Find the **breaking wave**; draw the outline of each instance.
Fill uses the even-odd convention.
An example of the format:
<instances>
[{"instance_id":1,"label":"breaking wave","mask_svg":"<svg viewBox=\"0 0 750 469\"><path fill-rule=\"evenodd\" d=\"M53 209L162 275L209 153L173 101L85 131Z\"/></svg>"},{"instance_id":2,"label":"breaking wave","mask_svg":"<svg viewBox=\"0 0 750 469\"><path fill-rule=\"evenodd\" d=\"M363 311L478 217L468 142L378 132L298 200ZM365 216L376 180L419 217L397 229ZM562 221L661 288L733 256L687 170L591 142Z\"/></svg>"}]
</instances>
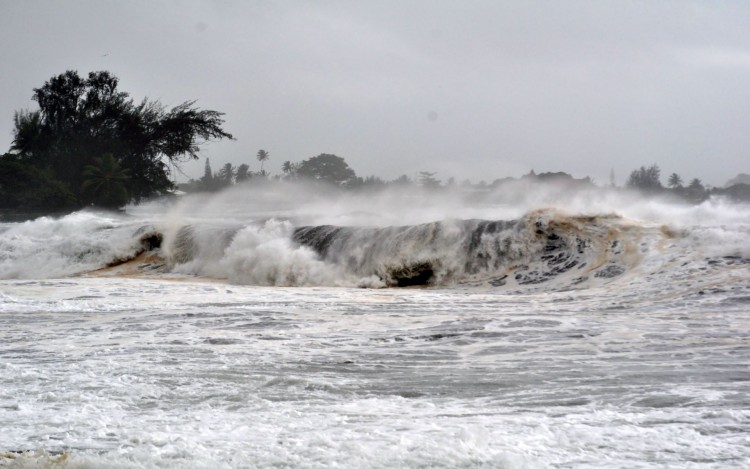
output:
<instances>
[{"instance_id":1,"label":"breaking wave","mask_svg":"<svg viewBox=\"0 0 750 469\"><path fill-rule=\"evenodd\" d=\"M461 199L459 194L386 193L377 196L320 194L291 186L286 191L230 191L210 197L189 197L133 207L123 213L84 211L58 218L44 217L21 223L0 223L0 279L40 279L77 275L148 276L163 278L198 277L248 285L377 287L444 286L480 286L522 291L578 289L610 285L653 285L680 280L687 286L695 278L708 278L720 271L731 272L750 258L750 213L747 206L727 204L715 199L694 207L652 199L638 199L627 193L603 191L592 193L551 192L547 200L512 201L501 199L480 202Z\"/></svg>"},{"instance_id":2,"label":"breaking wave","mask_svg":"<svg viewBox=\"0 0 750 469\"><path fill-rule=\"evenodd\" d=\"M185 224L148 223L125 216L81 212L58 219L42 218L24 223L0 225L0 278L47 278L74 275L108 275L195 276L221 279L238 284L286 286L348 286L373 287L444 286L457 285L499 287L516 290L584 288L626 281L639 282L677 277L689 278L692 272L747 264L750 253L746 241L750 228L745 224L699 226L679 228L633 220L617 215L569 215L554 209L534 210L515 220L446 220L412 225L376 227L321 225L295 226L291 221L273 218L254 222L196 222Z\"/></svg>"}]
</instances>

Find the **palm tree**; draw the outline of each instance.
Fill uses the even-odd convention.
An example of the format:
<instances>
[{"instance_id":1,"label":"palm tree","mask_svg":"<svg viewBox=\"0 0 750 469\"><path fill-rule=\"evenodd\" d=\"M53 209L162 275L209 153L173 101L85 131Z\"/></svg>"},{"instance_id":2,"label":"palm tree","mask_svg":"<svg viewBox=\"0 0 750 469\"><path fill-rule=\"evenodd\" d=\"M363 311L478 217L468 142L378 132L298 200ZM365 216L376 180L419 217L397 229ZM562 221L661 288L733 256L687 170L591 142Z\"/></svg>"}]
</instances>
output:
<instances>
[{"instance_id":1,"label":"palm tree","mask_svg":"<svg viewBox=\"0 0 750 469\"><path fill-rule=\"evenodd\" d=\"M257 158L261 163L261 168L260 173L261 175L265 175L265 173L263 169L263 165L265 161L269 159L269 154L266 150L260 149L257 154Z\"/></svg>"},{"instance_id":2,"label":"palm tree","mask_svg":"<svg viewBox=\"0 0 750 469\"><path fill-rule=\"evenodd\" d=\"M125 186L125 182L129 179L129 170L121 168L120 164L110 152L100 157L94 158L94 164L85 166L83 173L84 179L81 187L83 192L89 194L94 204L109 208L118 208L124 205L128 202L129 198L128 192Z\"/></svg>"},{"instance_id":3,"label":"palm tree","mask_svg":"<svg viewBox=\"0 0 750 469\"><path fill-rule=\"evenodd\" d=\"M232 185L235 173L235 171L231 163L226 163L219 171L218 175L219 183L222 187L227 187Z\"/></svg>"},{"instance_id":4,"label":"palm tree","mask_svg":"<svg viewBox=\"0 0 750 469\"><path fill-rule=\"evenodd\" d=\"M687 195L690 200L696 203L704 202L708 197L708 193L705 188L700 179L694 178L690 183L687 188Z\"/></svg>"},{"instance_id":5,"label":"palm tree","mask_svg":"<svg viewBox=\"0 0 750 469\"><path fill-rule=\"evenodd\" d=\"M681 178L678 174L674 173L672 173L669 177L668 182L668 186L672 188L673 189L681 188L683 182Z\"/></svg>"}]
</instances>

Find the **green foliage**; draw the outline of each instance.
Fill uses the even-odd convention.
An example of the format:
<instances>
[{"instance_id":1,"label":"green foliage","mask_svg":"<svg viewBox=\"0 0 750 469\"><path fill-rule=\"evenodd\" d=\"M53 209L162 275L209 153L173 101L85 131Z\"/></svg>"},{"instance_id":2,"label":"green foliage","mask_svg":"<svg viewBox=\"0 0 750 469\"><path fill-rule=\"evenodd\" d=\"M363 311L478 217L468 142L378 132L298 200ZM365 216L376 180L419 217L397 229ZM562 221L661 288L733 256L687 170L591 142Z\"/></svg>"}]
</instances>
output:
<instances>
[{"instance_id":1,"label":"green foliage","mask_svg":"<svg viewBox=\"0 0 750 469\"><path fill-rule=\"evenodd\" d=\"M643 166L631 173L627 183L629 187L648 192L656 192L663 189L660 180L660 168L655 164L647 168Z\"/></svg>"},{"instance_id":2,"label":"green foliage","mask_svg":"<svg viewBox=\"0 0 750 469\"><path fill-rule=\"evenodd\" d=\"M129 178L129 170L123 169L111 153L109 153L94 159L94 164L88 165L84 168L83 175L85 179L82 184L82 190L90 199L92 204L107 208L118 208L126 204L129 199L128 192L125 185Z\"/></svg>"},{"instance_id":3,"label":"green foliage","mask_svg":"<svg viewBox=\"0 0 750 469\"><path fill-rule=\"evenodd\" d=\"M708 193L706 189L702 183L699 178L694 178L686 188L686 196L689 201L696 203L700 203L708 198Z\"/></svg>"},{"instance_id":4,"label":"green foliage","mask_svg":"<svg viewBox=\"0 0 750 469\"><path fill-rule=\"evenodd\" d=\"M421 171L419 174L419 184L423 187L431 189L440 187L442 182L434 177L436 173L432 172L425 171Z\"/></svg>"},{"instance_id":5,"label":"green foliage","mask_svg":"<svg viewBox=\"0 0 750 469\"><path fill-rule=\"evenodd\" d=\"M261 163L260 175L265 176L266 174L263 168L263 166L264 162L268 160L270 156L268 152L266 150L260 149L257 154L257 158Z\"/></svg>"},{"instance_id":6,"label":"green foliage","mask_svg":"<svg viewBox=\"0 0 750 469\"><path fill-rule=\"evenodd\" d=\"M242 164L237 167L235 177L235 181L238 183L251 179L252 175L249 170L249 165L245 164Z\"/></svg>"},{"instance_id":7,"label":"green foliage","mask_svg":"<svg viewBox=\"0 0 750 469\"><path fill-rule=\"evenodd\" d=\"M413 182L406 174L400 176L389 183L393 186L400 187L406 187L410 186L414 183Z\"/></svg>"},{"instance_id":8,"label":"green foliage","mask_svg":"<svg viewBox=\"0 0 750 469\"><path fill-rule=\"evenodd\" d=\"M76 201L74 196L63 183L52 176L49 171L39 171L21 162L15 154L5 154L0 159L0 208L8 209L43 210L57 211L68 207Z\"/></svg>"},{"instance_id":9,"label":"green foliage","mask_svg":"<svg viewBox=\"0 0 750 469\"><path fill-rule=\"evenodd\" d=\"M18 156L18 162L39 171L49 171L51 177L65 185L74 198L70 204L71 208L93 202L100 205L110 205L123 198L121 189L112 189L117 195L99 190L92 192L93 183L83 184L93 177L93 167L103 171L114 168L101 166L115 161L122 171L127 171L129 179L120 182L128 196L121 205L130 200L139 201L146 197L165 192L173 188L169 177L171 165L197 157L201 145L209 140L233 137L221 128L223 121L220 112L197 109L194 101L187 101L168 110L158 102L145 99L137 104L124 92L118 91L118 78L105 71L89 73L86 79L73 70L51 78L42 87L34 89L33 99L39 104L39 111L18 111L14 117L14 136L12 148ZM103 161L106 154L112 155L112 160Z\"/></svg>"},{"instance_id":10,"label":"green foliage","mask_svg":"<svg viewBox=\"0 0 750 469\"><path fill-rule=\"evenodd\" d=\"M221 183L218 178L218 175L215 175L212 171L209 158L207 158L205 163L204 170L204 176L199 180L197 185L200 190L209 192L218 190L221 186Z\"/></svg>"},{"instance_id":11,"label":"green foliage","mask_svg":"<svg viewBox=\"0 0 750 469\"><path fill-rule=\"evenodd\" d=\"M682 188L682 186L683 182L681 177L676 173L672 173L669 177L668 182L668 186L673 189L678 189Z\"/></svg>"},{"instance_id":12,"label":"green foliage","mask_svg":"<svg viewBox=\"0 0 750 469\"><path fill-rule=\"evenodd\" d=\"M337 156L332 154L321 154L301 162L297 168L296 173L298 177L308 179L329 183L334 185L341 186L351 183L356 179L356 174L348 165L343 158Z\"/></svg>"},{"instance_id":13,"label":"green foliage","mask_svg":"<svg viewBox=\"0 0 750 469\"><path fill-rule=\"evenodd\" d=\"M283 162L282 166L282 170L286 175L290 175L295 172L296 169L294 164L290 161L286 160L288 161Z\"/></svg>"},{"instance_id":14,"label":"green foliage","mask_svg":"<svg viewBox=\"0 0 750 469\"><path fill-rule=\"evenodd\" d=\"M226 163L219 171L219 172L215 178L217 180L220 187L227 187L233 184L235 171L231 163Z\"/></svg>"}]
</instances>

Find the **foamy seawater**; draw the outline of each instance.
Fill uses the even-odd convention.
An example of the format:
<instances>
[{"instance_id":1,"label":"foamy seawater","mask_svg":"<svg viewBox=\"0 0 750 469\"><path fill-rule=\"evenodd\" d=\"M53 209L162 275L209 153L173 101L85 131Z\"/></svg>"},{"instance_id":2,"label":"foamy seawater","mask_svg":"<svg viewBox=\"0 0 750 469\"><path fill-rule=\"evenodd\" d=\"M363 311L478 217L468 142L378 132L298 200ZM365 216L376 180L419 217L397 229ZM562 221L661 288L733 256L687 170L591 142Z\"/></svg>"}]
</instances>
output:
<instances>
[{"instance_id":1,"label":"foamy seawater","mask_svg":"<svg viewBox=\"0 0 750 469\"><path fill-rule=\"evenodd\" d=\"M583 210L572 200L567 210L499 205L467 208L463 218L460 205L420 211L353 212L351 204L331 205L325 215L316 214L316 202L287 209L267 207L252 215L222 198L202 202L208 206L162 205L134 207L125 215L85 212L0 226L0 467L134 468L339 467L591 467L685 467L720 468L750 466L750 229L748 208L713 202L691 207L644 201Z\"/></svg>"},{"instance_id":2,"label":"foamy seawater","mask_svg":"<svg viewBox=\"0 0 750 469\"><path fill-rule=\"evenodd\" d=\"M677 301L613 300L603 291L508 295L460 289L428 290L245 287L211 283L79 278L49 281L6 281L1 284L0 361L4 383L0 392L0 440L5 451L47 451L14 459L14 464L66 453L65 467L661 467L740 467L750 461L750 429L748 296L689 294Z\"/></svg>"}]
</instances>

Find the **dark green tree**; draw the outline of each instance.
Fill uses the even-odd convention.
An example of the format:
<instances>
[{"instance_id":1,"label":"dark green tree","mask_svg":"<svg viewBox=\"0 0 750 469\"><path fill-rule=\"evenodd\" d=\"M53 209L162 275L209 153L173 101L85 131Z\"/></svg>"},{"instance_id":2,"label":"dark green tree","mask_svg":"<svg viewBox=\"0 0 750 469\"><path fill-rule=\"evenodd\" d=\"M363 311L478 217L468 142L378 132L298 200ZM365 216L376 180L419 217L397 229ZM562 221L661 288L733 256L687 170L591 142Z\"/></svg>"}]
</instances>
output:
<instances>
[{"instance_id":1,"label":"dark green tree","mask_svg":"<svg viewBox=\"0 0 750 469\"><path fill-rule=\"evenodd\" d=\"M227 187L233 184L234 180L235 171L231 163L226 163L219 171L217 176L215 179L217 180L220 187Z\"/></svg>"},{"instance_id":2,"label":"dark green tree","mask_svg":"<svg viewBox=\"0 0 750 469\"><path fill-rule=\"evenodd\" d=\"M249 165L245 164L242 164L237 167L235 177L236 182L239 183L251 179L251 174L249 171Z\"/></svg>"},{"instance_id":3,"label":"dark green tree","mask_svg":"<svg viewBox=\"0 0 750 469\"><path fill-rule=\"evenodd\" d=\"M656 192L663 189L660 180L660 168L655 164L647 168L643 166L638 169L631 172L627 184L629 187L648 192Z\"/></svg>"},{"instance_id":4,"label":"dark green tree","mask_svg":"<svg viewBox=\"0 0 750 469\"><path fill-rule=\"evenodd\" d=\"M123 169L113 155L108 153L101 157L95 158L93 164L85 166L83 173L84 179L82 186L83 193L89 197L93 204L106 208L117 208L126 204L129 199L128 192L126 188L126 184L129 179L129 170Z\"/></svg>"},{"instance_id":5,"label":"dark green tree","mask_svg":"<svg viewBox=\"0 0 750 469\"><path fill-rule=\"evenodd\" d=\"M699 178L694 178L686 188L686 195L689 200L693 202L700 203L708 198L708 193L706 189Z\"/></svg>"},{"instance_id":6,"label":"dark green tree","mask_svg":"<svg viewBox=\"0 0 750 469\"><path fill-rule=\"evenodd\" d=\"M420 171L419 174L419 185L425 188L432 189L437 188L441 186L441 182L433 176L437 173L426 171Z\"/></svg>"},{"instance_id":7,"label":"dark green tree","mask_svg":"<svg viewBox=\"0 0 750 469\"><path fill-rule=\"evenodd\" d=\"M266 150L260 149L257 154L257 158L261 163L260 175L265 176L266 174L263 168L264 162L268 160L270 156L268 152Z\"/></svg>"},{"instance_id":8,"label":"dark green tree","mask_svg":"<svg viewBox=\"0 0 750 469\"><path fill-rule=\"evenodd\" d=\"M204 174L199 181L200 188L204 191L214 191L217 185L214 179L214 175L210 164L210 160L211 159L207 158L204 167Z\"/></svg>"},{"instance_id":9,"label":"dark green tree","mask_svg":"<svg viewBox=\"0 0 750 469\"><path fill-rule=\"evenodd\" d=\"M322 154L302 161L297 168L296 173L300 178L309 179L328 183L339 186L343 186L352 182L356 179L356 175L343 158L332 154Z\"/></svg>"},{"instance_id":10,"label":"dark green tree","mask_svg":"<svg viewBox=\"0 0 750 469\"><path fill-rule=\"evenodd\" d=\"M37 169L19 161L18 156L14 154L9 153L0 157L0 208L7 209L17 209L21 208L28 211L56 211L66 209L75 203L75 197L63 183L53 177L49 171Z\"/></svg>"},{"instance_id":11,"label":"dark green tree","mask_svg":"<svg viewBox=\"0 0 750 469\"><path fill-rule=\"evenodd\" d=\"M292 162L287 160L282 165L282 170L284 174L290 175L294 170L294 166Z\"/></svg>"},{"instance_id":12,"label":"dark green tree","mask_svg":"<svg viewBox=\"0 0 750 469\"><path fill-rule=\"evenodd\" d=\"M124 92L118 90L118 79L107 71L91 72L86 79L73 70L51 78L42 87L34 89L33 98L39 105L39 111L18 111L14 118L14 138L12 148L21 163L41 171L48 171L51 177L61 182L75 197L74 205L82 206L89 201L89 193L84 193L85 167L98 165L95 159L110 153L122 170L127 170L130 178L127 182L128 198L135 201L171 190L173 185L169 177L171 165L197 158L201 145L210 140L233 137L222 129L223 120L220 112L198 109L193 101L187 101L168 110L157 101L144 100L137 104Z\"/></svg>"},{"instance_id":13,"label":"dark green tree","mask_svg":"<svg viewBox=\"0 0 750 469\"><path fill-rule=\"evenodd\" d=\"M673 189L677 189L682 188L682 186L683 182L681 177L676 173L672 173L669 177L668 182L668 186Z\"/></svg>"},{"instance_id":14,"label":"dark green tree","mask_svg":"<svg viewBox=\"0 0 750 469\"><path fill-rule=\"evenodd\" d=\"M401 187L405 187L413 185L413 181L406 175L404 174L393 180L388 183L389 185Z\"/></svg>"}]
</instances>

